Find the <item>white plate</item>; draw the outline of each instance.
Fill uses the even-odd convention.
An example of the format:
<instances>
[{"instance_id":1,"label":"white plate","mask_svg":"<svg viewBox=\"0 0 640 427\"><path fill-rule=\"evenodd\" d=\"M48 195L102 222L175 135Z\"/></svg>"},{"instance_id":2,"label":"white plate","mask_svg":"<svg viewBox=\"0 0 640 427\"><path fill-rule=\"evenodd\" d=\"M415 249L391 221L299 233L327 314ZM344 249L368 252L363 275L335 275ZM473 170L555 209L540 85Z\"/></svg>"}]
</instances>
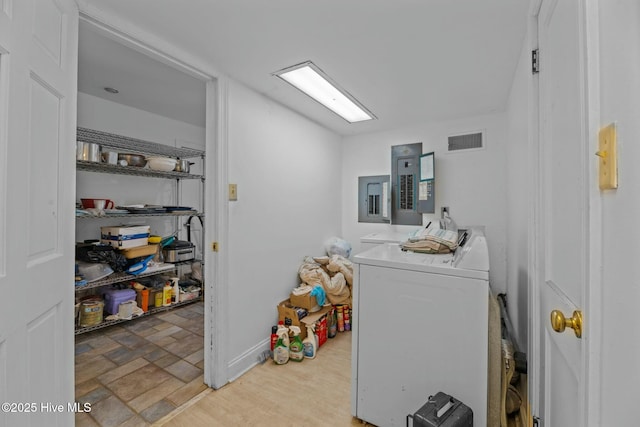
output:
<instances>
[{"instance_id":1,"label":"white plate","mask_svg":"<svg viewBox=\"0 0 640 427\"><path fill-rule=\"evenodd\" d=\"M104 209L104 212L107 214L128 214L129 212L130 211L119 209Z\"/></svg>"}]
</instances>

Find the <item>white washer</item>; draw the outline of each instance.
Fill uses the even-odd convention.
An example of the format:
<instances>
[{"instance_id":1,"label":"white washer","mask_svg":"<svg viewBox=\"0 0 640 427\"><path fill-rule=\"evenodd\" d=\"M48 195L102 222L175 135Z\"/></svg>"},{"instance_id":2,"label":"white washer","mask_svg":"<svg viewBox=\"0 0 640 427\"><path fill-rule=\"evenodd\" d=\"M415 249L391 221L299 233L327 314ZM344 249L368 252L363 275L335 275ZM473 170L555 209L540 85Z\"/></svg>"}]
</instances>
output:
<instances>
[{"instance_id":1,"label":"white washer","mask_svg":"<svg viewBox=\"0 0 640 427\"><path fill-rule=\"evenodd\" d=\"M354 257L353 319L352 334L352 415L377 426L405 426L407 414L414 414L427 400L429 395L442 391L455 397L473 409L474 426L486 426L487 404L489 261L486 239L480 228L470 228L466 243L453 254L439 255L420 254L402 251L397 243L387 243L376 246Z\"/></svg>"}]
</instances>

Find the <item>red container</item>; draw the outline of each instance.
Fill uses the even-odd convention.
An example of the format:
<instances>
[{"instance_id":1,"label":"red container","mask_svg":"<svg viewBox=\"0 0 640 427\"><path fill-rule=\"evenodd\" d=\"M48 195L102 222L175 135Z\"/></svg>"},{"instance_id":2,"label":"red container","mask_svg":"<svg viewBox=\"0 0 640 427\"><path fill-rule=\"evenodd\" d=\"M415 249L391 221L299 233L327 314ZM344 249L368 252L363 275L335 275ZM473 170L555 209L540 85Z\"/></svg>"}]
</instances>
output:
<instances>
[{"instance_id":1,"label":"red container","mask_svg":"<svg viewBox=\"0 0 640 427\"><path fill-rule=\"evenodd\" d=\"M318 337L318 343L319 347L320 347L327 341L328 337L327 316L325 315L319 320L318 321L316 325L316 333Z\"/></svg>"}]
</instances>

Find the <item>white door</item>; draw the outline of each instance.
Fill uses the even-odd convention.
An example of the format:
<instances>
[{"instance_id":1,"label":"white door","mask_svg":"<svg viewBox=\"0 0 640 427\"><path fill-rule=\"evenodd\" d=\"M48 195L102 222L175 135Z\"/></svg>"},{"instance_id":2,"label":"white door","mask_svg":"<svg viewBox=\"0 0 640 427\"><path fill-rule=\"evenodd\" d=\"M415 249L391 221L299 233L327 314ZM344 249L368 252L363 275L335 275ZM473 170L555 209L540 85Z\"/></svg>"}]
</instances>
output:
<instances>
[{"instance_id":1,"label":"white door","mask_svg":"<svg viewBox=\"0 0 640 427\"><path fill-rule=\"evenodd\" d=\"M69 426L74 424L74 413L67 406L74 401L73 303L74 299L73 282L76 93L78 12L74 0L0 0L0 402L10 402L0 410L0 426Z\"/></svg>"},{"instance_id":2,"label":"white door","mask_svg":"<svg viewBox=\"0 0 640 427\"><path fill-rule=\"evenodd\" d=\"M554 427L589 426L586 401L588 385L586 369L590 355L587 351L590 330L583 330L581 339L568 326L562 334L551 327L551 311L557 310L569 319L575 311L581 311L588 324L587 300L589 273L590 242L588 235L591 218L589 212L590 185L598 186L589 177L589 162L595 149L589 148L588 115L586 107L588 95L585 69L584 0L543 0L538 17L538 33L540 66L539 83L540 126L539 131L538 197L535 276L538 305L537 327L533 331L539 340L537 350L533 356L539 358L534 362L538 372L538 408L534 407L534 413L541 418L543 426Z\"/></svg>"}]
</instances>

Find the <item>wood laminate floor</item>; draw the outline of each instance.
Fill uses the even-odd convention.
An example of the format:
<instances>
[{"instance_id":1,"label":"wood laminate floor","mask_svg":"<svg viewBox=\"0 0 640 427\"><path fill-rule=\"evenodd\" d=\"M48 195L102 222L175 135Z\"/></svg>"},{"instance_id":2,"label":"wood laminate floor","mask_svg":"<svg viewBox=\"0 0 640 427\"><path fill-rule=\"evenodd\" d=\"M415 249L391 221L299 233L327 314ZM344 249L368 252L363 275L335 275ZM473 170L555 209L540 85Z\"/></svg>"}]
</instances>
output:
<instances>
[{"instance_id":1,"label":"wood laminate floor","mask_svg":"<svg viewBox=\"0 0 640 427\"><path fill-rule=\"evenodd\" d=\"M306 359L301 363L290 362L284 365L276 365L270 360L252 369L241 377L218 390L207 390L180 408L161 419L153 425L172 427L209 427L258 426L333 427L363 425L361 421L350 416L351 336L351 332L344 332L329 340L320 349L315 359Z\"/></svg>"}]
</instances>

